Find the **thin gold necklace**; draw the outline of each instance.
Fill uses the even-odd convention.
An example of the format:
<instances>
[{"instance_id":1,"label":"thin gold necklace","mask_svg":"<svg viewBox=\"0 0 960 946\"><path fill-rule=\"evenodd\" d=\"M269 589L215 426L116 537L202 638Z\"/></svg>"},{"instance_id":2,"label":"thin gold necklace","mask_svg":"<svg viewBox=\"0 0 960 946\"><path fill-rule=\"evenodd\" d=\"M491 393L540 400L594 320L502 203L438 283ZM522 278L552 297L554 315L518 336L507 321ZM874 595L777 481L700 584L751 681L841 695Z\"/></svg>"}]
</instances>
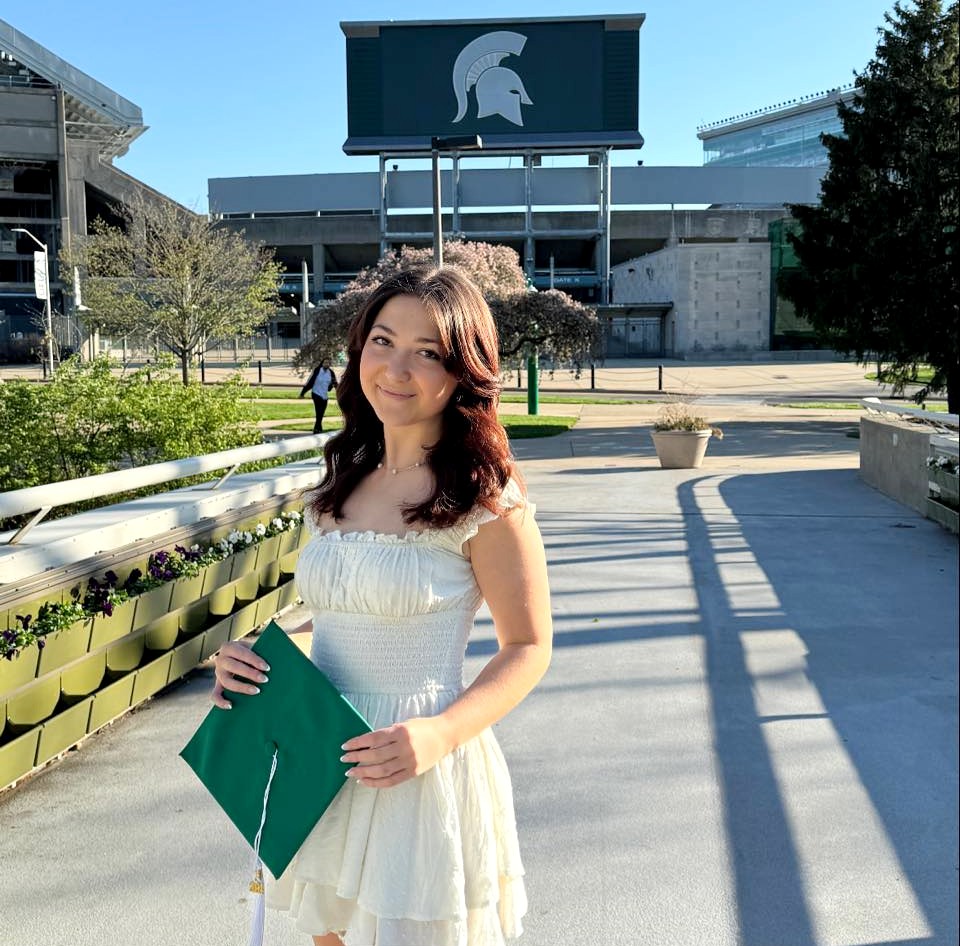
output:
<instances>
[{"instance_id":1,"label":"thin gold necklace","mask_svg":"<svg viewBox=\"0 0 960 946\"><path fill-rule=\"evenodd\" d=\"M395 475L413 470L423 466L426 461L422 460L408 466L399 468L391 467L387 468L391 474ZM377 470L384 468L383 462L377 464Z\"/></svg>"}]
</instances>

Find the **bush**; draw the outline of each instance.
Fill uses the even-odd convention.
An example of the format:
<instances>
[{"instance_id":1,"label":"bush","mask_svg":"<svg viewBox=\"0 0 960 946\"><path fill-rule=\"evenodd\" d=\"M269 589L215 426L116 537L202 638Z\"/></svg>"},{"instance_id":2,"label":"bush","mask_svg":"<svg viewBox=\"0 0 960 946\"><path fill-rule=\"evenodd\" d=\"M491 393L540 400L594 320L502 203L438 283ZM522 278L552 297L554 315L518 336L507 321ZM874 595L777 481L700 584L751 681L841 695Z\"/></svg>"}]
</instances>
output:
<instances>
[{"instance_id":1,"label":"bush","mask_svg":"<svg viewBox=\"0 0 960 946\"><path fill-rule=\"evenodd\" d=\"M116 374L112 360L101 358L85 363L73 357L62 364L50 384L16 380L0 384L0 490L6 491L254 444L262 441L252 410L247 384L238 376L218 385L182 384L172 360L124 374ZM60 514L78 510L61 507Z\"/></svg>"}]
</instances>

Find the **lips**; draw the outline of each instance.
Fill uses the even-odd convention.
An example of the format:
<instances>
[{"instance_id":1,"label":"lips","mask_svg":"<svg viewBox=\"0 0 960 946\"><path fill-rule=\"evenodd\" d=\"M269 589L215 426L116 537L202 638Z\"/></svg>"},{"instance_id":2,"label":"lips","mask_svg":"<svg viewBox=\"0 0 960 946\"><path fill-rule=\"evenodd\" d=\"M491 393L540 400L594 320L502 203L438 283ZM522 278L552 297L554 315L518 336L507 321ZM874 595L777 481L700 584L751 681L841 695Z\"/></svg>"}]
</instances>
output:
<instances>
[{"instance_id":1,"label":"lips","mask_svg":"<svg viewBox=\"0 0 960 946\"><path fill-rule=\"evenodd\" d=\"M413 397L413 395L395 391L378 385L378 389L380 393L387 397L400 400L405 400Z\"/></svg>"}]
</instances>

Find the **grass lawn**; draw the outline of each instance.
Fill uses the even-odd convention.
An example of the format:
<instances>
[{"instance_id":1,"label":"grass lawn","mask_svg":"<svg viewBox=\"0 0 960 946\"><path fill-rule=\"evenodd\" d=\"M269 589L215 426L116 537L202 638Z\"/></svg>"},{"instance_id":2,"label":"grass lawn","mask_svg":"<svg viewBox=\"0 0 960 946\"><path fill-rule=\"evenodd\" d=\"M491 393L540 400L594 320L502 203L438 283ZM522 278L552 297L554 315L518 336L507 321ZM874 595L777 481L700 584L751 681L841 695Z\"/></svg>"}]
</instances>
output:
<instances>
[{"instance_id":1,"label":"grass lawn","mask_svg":"<svg viewBox=\"0 0 960 946\"><path fill-rule=\"evenodd\" d=\"M798 409L819 409L866 410L859 403L847 402L824 402L811 401L803 402L778 403L778 407ZM935 402L922 405L923 409L934 412L947 412L947 405L943 402ZM911 402L904 405L910 407L922 406Z\"/></svg>"},{"instance_id":2,"label":"grass lawn","mask_svg":"<svg viewBox=\"0 0 960 946\"><path fill-rule=\"evenodd\" d=\"M510 439L525 439L552 436L565 432L577 423L577 418L566 416L555 416L503 415L500 419ZM283 430L311 431L313 427L312 423L283 424ZM338 415L331 423L327 422L329 414L324 419L325 432L342 427L342 419Z\"/></svg>"},{"instance_id":3,"label":"grass lawn","mask_svg":"<svg viewBox=\"0 0 960 946\"><path fill-rule=\"evenodd\" d=\"M933 368L928 367L919 367L917 373L916 378L909 383L926 384L932 379L934 372ZM872 372L865 375L866 379L874 381L878 380L878 376L877 372ZM885 380L883 377L879 380Z\"/></svg>"},{"instance_id":4,"label":"grass lawn","mask_svg":"<svg viewBox=\"0 0 960 946\"><path fill-rule=\"evenodd\" d=\"M612 396L597 396L572 394L561 395L545 393L541 390L539 397L539 403L568 404L650 404L659 403L652 399L629 399ZM268 401L283 400L302 404L312 408L311 399L306 395L302 400L298 398L299 390L293 387L267 387L259 388L253 387L251 401ZM527 392L513 390L502 394L501 399L502 403L527 403ZM331 396L328 413L336 409L335 396Z\"/></svg>"}]
</instances>

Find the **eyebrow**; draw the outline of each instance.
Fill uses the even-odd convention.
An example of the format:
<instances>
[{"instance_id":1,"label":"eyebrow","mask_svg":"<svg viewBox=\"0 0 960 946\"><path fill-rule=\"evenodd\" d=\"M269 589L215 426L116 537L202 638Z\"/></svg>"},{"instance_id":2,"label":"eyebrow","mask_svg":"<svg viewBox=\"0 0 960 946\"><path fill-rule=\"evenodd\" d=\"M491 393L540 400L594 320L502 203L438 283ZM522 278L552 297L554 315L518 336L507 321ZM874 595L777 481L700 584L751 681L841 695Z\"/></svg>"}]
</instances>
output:
<instances>
[{"instance_id":1,"label":"eyebrow","mask_svg":"<svg viewBox=\"0 0 960 946\"><path fill-rule=\"evenodd\" d=\"M371 333L376 329L380 330L392 336L396 337L396 332L382 323L376 322L371 328ZM413 340L419 342L423 342L441 345L441 340L437 337L419 337Z\"/></svg>"}]
</instances>

